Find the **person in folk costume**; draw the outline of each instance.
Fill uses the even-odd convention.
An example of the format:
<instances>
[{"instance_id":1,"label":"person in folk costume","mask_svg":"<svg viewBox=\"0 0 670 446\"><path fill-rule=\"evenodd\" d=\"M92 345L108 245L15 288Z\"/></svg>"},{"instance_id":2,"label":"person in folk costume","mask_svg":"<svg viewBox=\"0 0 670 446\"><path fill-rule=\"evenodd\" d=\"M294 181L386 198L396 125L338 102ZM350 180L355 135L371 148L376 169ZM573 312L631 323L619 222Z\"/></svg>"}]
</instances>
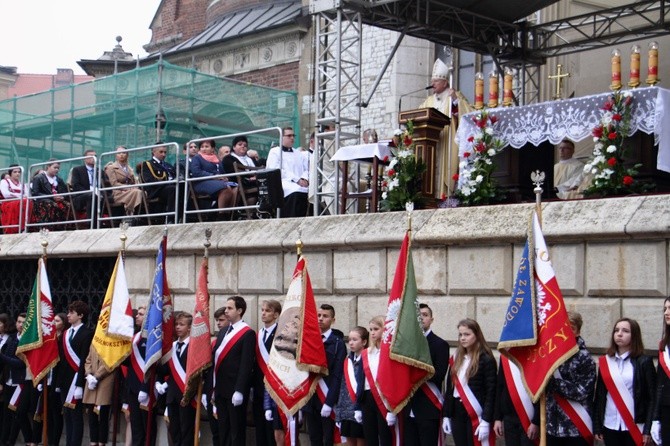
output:
<instances>
[{"instance_id":1,"label":"person in folk costume","mask_svg":"<svg viewBox=\"0 0 670 446\"><path fill-rule=\"evenodd\" d=\"M0 199L4 200L0 203L1 221L4 234L14 234L23 230L26 225L24 220L20 229L18 226L20 212L26 213L26 207L29 206L27 185L20 182L21 170L17 164L12 164L8 171L8 175L0 181ZM23 196L23 203L20 201ZM8 226L17 226L15 227L6 227Z\"/></svg>"},{"instance_id":2,"label":"person in folk costume","mask_svg":"<svg viewBox=\"0 0 670 446\"><path fill-rule=\"evenodd\" d=\"M393 442L392 429L387 422L387 410L375 384L379 365L380 350L385 321L385 316L376 316L369 321L369 345L362 353L362 364L365 378L361 400L361 406L363 414L363 425L364 435L368 446L390 446Z\"/></svg>"},{"instance_id":3,"label":"person in folk costume","mask_svg":"<svg viewBox=\"0 0 670 446\"><path fill-rule=\"evenodd\" d=\"M591 409L595 387L596 375L596 366L580 334L583 321L579 313L568 311L568 317L571 328L575 336L579 350L556 370L546 386L547 402L546 416L547 446L580 445L593 444Z\"/></svg>"},{"instance_id":4,"label":"person in folk costume","mask_svg":"<svg viewBox=\"0 0 670 446\"><path fill-rule=\"evenodd\" d=\"M67 187L65 182L58 175L60 168L60 164L56 159L51 159L44 172L35 176L31 184L31 196L36 198L33 204L31 222L40 223L61 222L66 220L70 212L70 206L63 194L67 193ZM54 226L49 225L53 230L61 229L60 225Z\"/></svg>"},{"instance_id":5,"label":"person in folk costume","mask_svg":"<svg viewBox=\"0 0 670 446\"><path fill-rule=\"evenodd\" d=\"M610 345L605 355L600 357L593 418L595 438L610 446L633 446L641 444L647 446L651 445L650 431L652 422L656 384L654 365L651 357L644 354L644 348L640 326L634 319L621 318L614 325Z\"/></svg>"},{"instance_id":6,"label":"person in folk costume","mask_svg":"<svg viewBox=\"0 0 670 446\"><path fill-rule=\"evenodd\" d=\"M490 433L490 424L493 420L495 402L496 380L496 362L477 321L468 318L460 321L457 326L459 343L455 353L450 360L451 371L444 397L443 416L443 432L453 435L455 443L460 446L485 445L495 445L495 436Z\"/></svg>"},{"instance_id":7,"label":"person in folk costume","mask_svg":"<svg viewBox=\"0 0 670 446\"><path fill-rule=\"evenodd\" d=\"M657 389L651 434L654 441L659 445L665 442L666 445L670 444L670 297L665 299L663 306L664 326L663 335L659 347L659 354L657 370Z\"/></svg>"},{"instance_id":8,"label":"person in folk costume","mask_svg":"<svg viewBox=\"0 0 670 446\"><path fill-rule=\"evenodd\" d=\"M341 435L347 439L346 445L366 446L363 427L363 413L361 409L361 398L363 391L365 377L361 358L362 352L368 346L369 336L367 329L358 326L351 329L348 339L349 353L343 362L343 371L344 377L341 385L339 398L336 408L336 421L341 423Z\"/></svg>"},{"instance_id":9,"label":"person in folk costume","mask_svg":"<svg viewBox=\"0 0 670 446\"><path fill-rule=\"evenodd\" d=\"M346 356L346 348L342 339L331 327L335 320L335 310L333 306L328 304L322 304L317 311L318 322L321 332L328 365L328 376L322 378L319 385L325 398L322 402L319 390L313 395L303 409L309 435L311 446L332 446L335 435L335 422L332 410L339 398L339 391L343 375L342 365Z\"/></svg>"},{"instance_id":10,"label":"person in folk costume","mask_svg":"<svg viewBox=\"0 0 670 446\"><path fill-rule=\"evenodd\" d=\"M104 362L95 349L90 349L84 365L86 385L82 401L86 408L88 413L88 419L90 443L91 446L97 445L103 446L107 443L109 428L109 420L111 407L114 394L115 371L110 372L106 367Z\"/></svg>"},{"instance_id":11,"label":"person in folk costume","mask_svg":"<svg viewBox=\"0 0 670 446\"><path fill-rule=\"evenodd\" d=\"M227 299L225 307L225 315L229 324L227 330L219 332L214 349L214 369L212 377L219 427L220 444L241 445L246 444L246 410L249 392L252 382L252 373L254 366L256 337L254 332L242 318L246 311L248 305L242 296L233 296Z\"/></svg>"},{"instance_id":12,"label":"person in folk costume","mask_svg":"<svg viewBox=\"0 0 670 446\"><path fill-rule=\"evenodd\" d=\"M419 307L420 315L420 325L428 343L432 363L435 369L434 375L416 391L409 402L405 413L404 444L408 446L433 446L437 444L440 434L440 422L443 403L442 398L442 385L448 369L450 347L448 343L433 332L431 326L434 320L432 310L426 303L420 303Z\"/></svg>"},{"instance_id":13,"label":"person in folk costume","mask_svg":"<svg viewBox=\"0 0 670 446\"><path fill-rule=\"evenodd\" d=\"M63 334L62 341L59 345L60 363L63 365L59 368L58 377L61 399L63 406L64 422L66 434L66 446L81 446L83 435L83 388L85 384L85 362L90 350L94 332L84 325L83 321L87 318L89 311L88 305L82 301L73 301L68 306L67 320L70 326Z\"/></svg>"},{"instance_id":14,"label":"person in folk costume","mask_svg":"<svg viewBox=\"0 0 670 446\"><path fill-rule=\"evenodd\" d=\"M431 78L432 93L418 108L434 108L451 118L449 125L445 126L441 135L437 164L439 168L438 182L440 195L447 193L447 188L453 195L455 183L452 176L458 172L459 161L458 148L455 138L460 117L475 110L461 93L450 86L449 79L452 70L441 59L436 59L433 68ZM451 140L451 149L448 141Z\"/></svg>"},{"instance_id":15,"label":"person in folk costume","mask_svg":"<svg viewBox=\"0 0 670 446\"><path fill-rule=\"evenodd\" d=\"M501 355L497 378L496 399L494 418L494 432L499 437L504 438L506 444L524 446L533 446L539 440L540 430L540 412L539 403L533 404L530 396L523 385L518 366ZM517 410L525 410L526 404L532 408L532 414L524 413L530 423L527 429L524 428ZM514 402L515 398L512 398L512 392L517 392L517 400L524 406L517 409ZM514 382L514 374L518 375L519 383ZM508 383L508 375L512 381Z\"/></svg>"},{"instance_id":16,"label":"person in folk costume","mask_svg":"<svg viewBox=\"0 0 670 446\"><path fill-rule=\"evenodd\" d=\"M274 430L271 416L269 421L265 415L264 402L266 390L264 382L265 372L270 350L277 332L277 321L281 313L282 309L281 303L276 300L264 300L261 304L261 320L263 327L258 331L256 343L256 360L254 370L252 393L253 393L252 406L256 431L256 446L267 446L275 444Z\"/></svg>"},{"instance_id":17,"label":"person in folk costume","mask_svg":"<svg viewBox=\"0 0 670 446\"><path fill-rule=\"evenodd\" d=\"M156 376L165 377L164 383L157 379L155 386L156 392L161 395L165 395L169 422L168 429L173 446L192 446L194 442L195 416L196 412L195 401L189 401L186 405L181 404L187 380L186 373L187 359L193 315L186 312L175 313L175 320L174 324L177 340L173 342L169 361L160 367Z\"/></svg>"}]
</instances>

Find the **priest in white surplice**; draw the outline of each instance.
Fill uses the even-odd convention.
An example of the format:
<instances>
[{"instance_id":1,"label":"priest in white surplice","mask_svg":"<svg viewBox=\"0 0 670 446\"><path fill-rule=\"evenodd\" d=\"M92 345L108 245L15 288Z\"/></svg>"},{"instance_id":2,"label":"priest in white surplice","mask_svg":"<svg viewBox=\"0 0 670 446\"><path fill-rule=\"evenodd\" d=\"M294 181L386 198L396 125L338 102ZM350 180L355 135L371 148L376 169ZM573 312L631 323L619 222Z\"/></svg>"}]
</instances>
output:
<instances>
[{"instance_id":1,"label":"priest in white surplice","mask_svg":"<svg viewBox=\"0 0 670 446\"><path fill-rule=\"evenodd\" d=\"M573 157L575 150L574 142L564 139L558 144L557 149L559 152L559 162L554 165L554 185L557 197L561 199L572 199L583 198L580 187L584 179L584 164Z\"/></svg>"},{"instance_id":2,"label":"priest in white surplice","mask_svg":"<svg viewBox=\"0 0 670 446\"><path fill-rule=\"evenodd\" d=\"M431 78L432 94L421 104L419 108L433 107L452 119L449 126L445 126L440 138L440 143L437 158L437 165L440 173L437 175L438 197L445 195L448 196L453 195L455 182L452 176L458 172L459 159L458 154L458 148L455 138L459 117L474 110L464 96L459 92L450 87L449 78L451 69L442 60L437 59L434 64Z\"/></svg>"}]
</instances>

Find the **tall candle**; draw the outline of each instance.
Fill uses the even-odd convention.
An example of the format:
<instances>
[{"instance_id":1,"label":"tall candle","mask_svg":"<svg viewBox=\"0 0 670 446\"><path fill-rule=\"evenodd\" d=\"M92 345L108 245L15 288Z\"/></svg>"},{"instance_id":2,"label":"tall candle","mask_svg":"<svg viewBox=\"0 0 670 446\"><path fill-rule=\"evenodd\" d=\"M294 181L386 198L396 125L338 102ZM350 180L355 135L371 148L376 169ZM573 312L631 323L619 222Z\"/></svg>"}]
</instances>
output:
<instances>
[{"instance_id":1,"label":"tall candle","mask_svg":"<svg viewBox=\"0 0 670 446\"><path fill-rule=\"evenodd\" d=\"M627 86L634 88L640 85L640 47L637 45L633 45L631 49L630 79Z\"/></svg>"},{"instance_id":2,"label":"tall candle","mask_svg":"<svg viewBox=\"0 0 670 446\"><path fill-rule=\"evenodd\" d=\"M622 88L621 79L621 63L620 52L617 48L612 51L611 64L611 68L612 72L611 77L611 83L610 88L613 90L618 90Z\"/></svg>"},{"instance_id":3,"label":"tall candle","mask_svg":"<svg viewBox=\"0 0 670 446\"><path fill-rule=\"evenodd\" d=\"M482 109L484 106L484 81L482 72L477 72L475 76L475 101L474 108L478 110Z\"/></svg>"},{"instance_id":4,"label":"tall candle","mask_svg":"<svg viewBox=\"0 0 670 446\"><path fill-rule=\"evenodd\" d=\"M499 79L496 71L495 70L490 73L489 78L489 96L488 107L494 108L498 106L499 94Z\"/></svg>"},{"instance_id":5,"label":"tall candle","mask_svg":"<svg viewBox=\"0 0 670 446\"><path fill-rule=\"evenodd\" d=\"M503 106L511 106L513 103L513 71L509 68L505 68L504 76L503 91Z\"/></svg>"},{"instance_id":6,"label":"tall candle","mask_svg":"<svg viewBox=\"0 0 670 446\"><path fill-rule=\"evenodd\" d=\"M648 73L646 81L647 85L655 85L658 81L658 43L654 41L649 43L648 60Z\"/></svg>"}]
</instances>

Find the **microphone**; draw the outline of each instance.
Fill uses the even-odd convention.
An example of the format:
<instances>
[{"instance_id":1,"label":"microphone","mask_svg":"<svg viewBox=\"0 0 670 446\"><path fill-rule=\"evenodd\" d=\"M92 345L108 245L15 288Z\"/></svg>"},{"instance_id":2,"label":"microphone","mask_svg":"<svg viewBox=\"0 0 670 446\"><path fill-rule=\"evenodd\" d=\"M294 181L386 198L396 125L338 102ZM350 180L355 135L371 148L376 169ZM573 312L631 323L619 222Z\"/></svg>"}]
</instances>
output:
<instances>
[{"instance_id":1,"label":"microphone","mask_svg":"<svg viewBox=\"0 0 670 446\"><path fill-rule=\"evenodd\" d=\"M407 93L402 94L399 98L398 113L398 120L400 119L400 115L402 108L401 103L402 105L402 99L407 96L413 94L432 89L433 87L431 84L430 86L424 87L421 88Z\"/></svg>"}]
</instances>

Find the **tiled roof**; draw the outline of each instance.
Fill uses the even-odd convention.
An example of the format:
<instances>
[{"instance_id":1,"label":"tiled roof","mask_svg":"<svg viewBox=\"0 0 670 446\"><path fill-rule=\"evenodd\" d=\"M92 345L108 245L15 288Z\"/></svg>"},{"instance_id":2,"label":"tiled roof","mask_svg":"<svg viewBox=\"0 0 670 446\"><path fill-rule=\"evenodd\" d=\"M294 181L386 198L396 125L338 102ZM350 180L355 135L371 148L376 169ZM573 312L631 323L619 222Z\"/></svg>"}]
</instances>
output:
<instances>
[{"instance_id":1,"label":"tiled roof","mask_svg":"<svg viewBox=\"0 0 670 446\"><path fill-rule=\"evenodd\" d=\"M8 89L8 99L17 96L24 96L49 90L63 85L56 82L57 75L43 74L24 74L18 73L18 77L14 85ZM93 76L80 75L74 75L73 83L77 84L94 80Z\"/></svg>"}]
</instances>

